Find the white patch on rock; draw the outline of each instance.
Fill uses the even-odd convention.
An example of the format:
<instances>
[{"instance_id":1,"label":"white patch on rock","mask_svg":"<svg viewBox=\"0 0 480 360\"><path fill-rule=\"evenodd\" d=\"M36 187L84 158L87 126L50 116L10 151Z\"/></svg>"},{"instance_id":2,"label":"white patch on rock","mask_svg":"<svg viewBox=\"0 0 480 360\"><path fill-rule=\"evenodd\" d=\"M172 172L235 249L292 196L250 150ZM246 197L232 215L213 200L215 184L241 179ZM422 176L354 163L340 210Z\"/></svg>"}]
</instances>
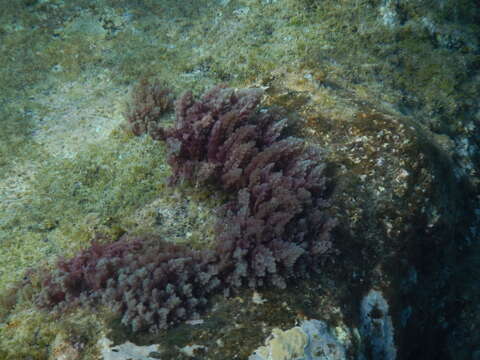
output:
<instances>
[{"instance_id":1,"label":"white patch on rock","mask_svg":"<svg viewBox=\"0 0 480 360\"><path fill-rule=\"evenodd\" d=\"M268 300L263 299L261 295L256 291L254 291L252 298L252 302L255 304L262 304L266 302Z\"/></svg>"},{"instance_id":2,"label":"white patch on rock","mask_svg":"<svg viewBox=\"0 0 480 360\"><path fill-rule=\"evenodd\" d=\"M138 346L128 341L123 344L115 346L111 346L113 342L107 338L103 336L98 342L101 352L102 356L102 360L159 360L158 357L152 357L149 355L153 352L159 352L159 346L154 344L149 346Z\"/></svg>"},{"instance_id":3,"label":"white patch on rock","mask_svg":"<svg viewBox=\"0 0 480 360\"><path fill-rule=\"evenodd\" d=\"M195 351L198 350L207 349L207 347L201 345L191 344L193 345L188 345L180 349L180 352L184 354L189 357L195 357Z\"/></svg>"},{"instance_id":4,"label":"white patch on rock","mask_svg":"<svg viewBox=\"0 0 480 360\"><path fill-rule=\"evenodd\" d=\"M397 2L399 0L385 0L382 6L380 6L380 14L382 18L382 21L384 25L389 27L392 28L398 25L399 25L399 23L398 14L396 10Z\"/></svg>"},{"instance_id":5,"label":"white patch on rock","mask_svg":"<svg viewBox=\"0 0 480 360\"><path fill-rule=\"evenodd\" d=\"M272 335L266 340L266 345L259 348L249 357L249 360L346 360L346 352L344 347L341 343L332 333L324 322L317 320L304 321L301 325L285 331L276 328L272 330Z\"/></svg>"},{"instance_id":6,"label":"white patch on rock","mask_svg":"<svg viewBox=\"0 0 480 360\"><path fill-rule=\"evenodd\" d=\"M375 290L371 290L363 299L361 305L361 334L364 341L368 344L369 354L365 354L366 358L374 360L396 360L396 349L394 341L394 330L391 318L389 314L389 307L381 292Z\"/></svg>"}]
</instances>

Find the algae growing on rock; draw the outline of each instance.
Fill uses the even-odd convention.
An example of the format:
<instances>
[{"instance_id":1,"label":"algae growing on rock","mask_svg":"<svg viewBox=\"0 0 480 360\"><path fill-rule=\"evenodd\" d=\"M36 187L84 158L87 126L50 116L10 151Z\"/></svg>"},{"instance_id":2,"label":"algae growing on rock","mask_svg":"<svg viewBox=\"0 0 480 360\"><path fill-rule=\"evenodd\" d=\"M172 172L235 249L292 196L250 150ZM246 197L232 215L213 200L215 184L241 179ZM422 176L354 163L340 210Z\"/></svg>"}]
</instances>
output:
<instances>
[{"instance_id":1,"label":"algae growing on rock","mask_svg":"<svg viewBox=\"0 0 480 360\"><path fill-rule=\"evenodd\" d=\"M324 321L330 329L347 328L350 335L360 326L359 311L361 301L371 289L383 292L395 332L397 358L467 358L478 349L478 292L476 288L478 249L478 157L479 116L478 99L479 8L475 1L374 1L238 0L202 2L152 1L107 1L16 0L3 4L0 19L0 80L3 85L0 97L0 285L0 357L49 359L64 354L90 360L101 356L98 340L107 332L120 344L132 339L138 345L158 344L164 358L184 358L188 355L178 352L192 343L191 353L199 358L247 358L263 343L274 327L286 332L306 317ZM251 303L249 290L241 290L236 298L215 297L199 323L181 324L159 335L129 334L106 308L95 314L80 308L60 318L35 309L34 300L40 291L43 274L52 270L60 257L71 258L88 248L94 238L106 247L128 233L136 237L154 233L165 239L198 250L213 246L218 206L233 199L230 193L214 196L211 187L183 185L173 191L166 181L171 174L164 145L145 136L135 137L127 131L122 114L128 111L128 90L141 78L160 79L168 85L174 98L191 89L195 98L223 81L236 88L263 88L262 108L282 107L292 126L288 132L320 150L327 165L325 174L331 179L329 216L339 220L335 236L335 255L323 264L324 272L284 290L260 289L263 303ZM347 347L346 358L358 356L364 335L350 337L358 345ZM161 122L173 124L173 110L165 108Z\"/></svg>"}]
</instances>

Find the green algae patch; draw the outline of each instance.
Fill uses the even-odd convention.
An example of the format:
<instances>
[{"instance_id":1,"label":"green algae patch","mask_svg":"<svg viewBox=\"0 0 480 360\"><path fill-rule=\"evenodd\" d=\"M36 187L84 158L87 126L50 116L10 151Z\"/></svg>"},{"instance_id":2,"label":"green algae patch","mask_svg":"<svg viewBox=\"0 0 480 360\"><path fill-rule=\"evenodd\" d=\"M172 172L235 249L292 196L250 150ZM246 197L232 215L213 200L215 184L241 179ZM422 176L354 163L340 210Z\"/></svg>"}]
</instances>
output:
<instances>
[{"instance_id":1,"label":"green algae patch","mask_svg":"<svg viewBox=\"0 0 480 360\"><path fill-rule=\"evenodd\" d=\"M0 168L2 171L0 177L4 177L8 170L10 170L13 166L13 159L20 159L28 155L36 149L35 143L32 143L30 135L34 126L32 120L27 116L20 113L20 111L13 106L6 106L3 110L0 115L2 123L2 128L0 132Z\"/></svg>"},{"instance_id":2,"label":"green algae patch","mask_svg":"<svg viewBox=\"0 0 480 360\"><path fill-rule=\"evenodd\" d=\"M120 134L116 139L114 135L111 141L97 145L91 145L88 150L70 159L53 158L45 160L30 180L20 200L10 207L8 215L3 217L0 226L2 249L0 253L0 261L2 265L1 288L5 288L6 284L20 277L25 269L61 255L69 257L88 245L95 234L100 233L114 240L125 231L133 231L143 225L133 221L135 211L171 190L165 185L169 174L168 166L164 162L164 150L162 145L154 142L147 138L133 138Z\"/></svg>"},{"instance_id":3,"label":"green algae patch","mask_svg":"<svg viewBox=\"0 0 480 360\"><path fill-rule=\"evenodd\" d=\"M467 22L475 22L466 2L446 2L441 10L434 1L423 4L403 4L396 9L398 19L390 25L376 6L369 1L345 1L340 7L335 0L322 1L321 5L312 1L254 1L232 0L207 3L145 2L138 4L126 1L75 2L52 1L32 2L27 6L20 0L4 8L6 18L0 30L5 51L0 52L0 75L6 86L6 94L15 95L17 89L26 89L30 96L40 83L53 79L72 81L86 74L108 69L112 81L121 84L129 83L143 76L159 76L180 92L191 87L198 93L219 82L227 81L233 86L257 83L279 67L289 65L297 70L308 67L327 72L331 78L352 88L396 105L420 109L431 126L444 132L462 132L462 127L457 123L446 126L441 123L441 116L457 114L466 104L465 99L478 89L471 80L471 70L478 61L478 49L473 30L467 31L452 19L441 26L441 17L448 9ZM15 15L16 21L7 20ZM23 44L21 52L18 48L19 43ZM33 37L30 28L36 29Z\"/></svg>"},{"instance_id":4,"label":"green algae patch","mask_svg":"<svg viewBox=\"0 0 480 360\"><path fill-rule=\"evenodd\" d=\"M98 353L96 342L103 332L103 323L99 319L99 315L81 309L74 312L65 317L59 318L47 313L33 310L32 304L27 303L18 308L7 320L0 325L0 358L5 359L33 359L37 360L50 359L58 359L60 355L70 354L69 359L94 359Z\"/></svg>"}]
</instances>

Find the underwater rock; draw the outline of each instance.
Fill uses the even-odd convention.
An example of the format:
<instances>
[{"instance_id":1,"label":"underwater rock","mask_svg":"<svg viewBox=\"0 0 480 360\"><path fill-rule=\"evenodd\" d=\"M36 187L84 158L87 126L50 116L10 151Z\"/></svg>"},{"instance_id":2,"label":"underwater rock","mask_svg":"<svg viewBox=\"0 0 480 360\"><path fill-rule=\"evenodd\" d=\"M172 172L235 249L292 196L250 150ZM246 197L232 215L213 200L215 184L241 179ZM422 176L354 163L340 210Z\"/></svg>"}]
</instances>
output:
<instances>
[{"instance_id":1,"label":"underwater rock","mask_svg":"<svg viewBox=\"0 0 480 360\"><path fill-rule=\"evenodd\" d=\"M330 172L333 184L330 210L340 222L335 237L335 244L342 260L334 262L329 270L339 276L334 290L345 295L344 309L357 308L364 294L371 289L383 289L396 304L390 313L392 325L397 329L395 336L399 359L421 353L429 357L440 349L434 344L425 345L418 340L426 337L440 339L451 331L448 326L458 321L454 315L459 307L449 285L453 275L446 268L457 263L455 257L472 237L468 231L474 220L473 198L475 193L467 180L456 177L454 160L436 141L436 136L413 119L374 99L365 100L339 85L325 80L325 76L315 71L305 70L303 74L294 74L280 69L267 83L269 96L266 102L273 105L287 104L288 110L298 115L298 128L309 142L322 145L327 163L331 163Z\"/></svg>"},{"instance_id":2,"label":"underwater rock","mask_svg":"<svg viewBox=\"0 0 480 360\"><path fill-rule=\"evenodd\" d=\"M362 327L358 312L362 298L371 289L381 289L387 295L399 358L446 358L449 350L457 360L479 355L478 268L478 230L469 223L475 212L465 199L477 196L451 173L475 175L478 187L478 146L478 28L479 10L476 1L342 1L268 1L252 2L223 0L219 2L96 2L94 7L67 2L27 0L28 12L22 11L17 2L5 2L0 17L3 52L1 108L0 163L7 164L7 181L0 179L1 210L2 264L2 286L7 285L29 266L48 262L61 253L83 248L87 239L82 223L86 211L94 213L102 227L144 228L124 219L131 211L130 198L145 199L133 184L163 177L144 169L155 161L140 162L132 149L141 149L148 161L153 157L146 142L123 138L117 128L126 85L142 74L155 74L169 81L177 92L191 87L196 95L218 81L230 81L232 86L259 86L267 90L268 100L298 115L299 131L328 157L328 176L334 180L331 215L340 219L333 255L314 285L297 284L277 293L283 299L274 303L268 293L252 310L264 311L261 324L240 309L212 320L205 314L205 329L179 346L205 339L222 339L225 346L220 350L206 340L210 359L246 358L257 345L243 329L255 330L259 342L263 331L275 327L287 329L303 317L297 313L308 312L308 317L334 323L339 317L350 326ZM39 321L47 313L26 312L29 302L11 294L0 310L0 358L48 357L61 322ZM53 176L63 180L37 188L31 187L29 178L43 178L46 158L71 160L47 162ZM149 118L158 110L133 114L148 131L157 129ZM116 201L94 202L103 181L106 197ZM136 175L110 170L126 165L128 158ZM79 211L72 218L63 214L77 201ZM83 335L93 333L76 323L74 327ZM309 293L318 293L320 300L310 302ZM462 170L452 157L464 159ZM112 151L108 157L97 158L104 150ZM284 64L289 70L271 71ZM97 342L85 335L87 345ZM241 299L246 303L251 297L250 292ZM434 144L443 135L444 145ZM458 256L460 249L470 257ZM472 227L468 237L463 230ZM220 337L231 329L230 336Z\"/></svg>"},{"instance_id":3,"label":"underwater rock","mask_svg":"<svg viewBox=\"0 0 480 360\"><path fill-rule=\"evenodd\" d=\"M391 311L382 336L373 333L373 326L361 321L348 327L362 329L367 350L379 358L386 352L393 360L397 354L390 349L399 349L413 337L420 337L424 328L416 325L430 320L431 313L420 310L432 301L430 294L435 283L441 283L441 259L460 233L447 233L462 219L468 219L466 208L462 207L466 194L450 170L449 159L421 127L416 126L411 120L376 104L362 102L346 90L331 84L323 84L317 77L285 72L276 75L269 85L262 106L283 105L293 122L293 130L301 136L305 146L317 149L325 165L322 170L332 182L320 188L329 205L323 208L326 218L337 218L339 222L330 255L322 260L321 289L332 306L311 309L310 318L332 319L341 314L344 319L353 308L357 314L362 297L372 288L382 288L390 294L400 309L409 309L407 317L404 312ZM243 178L235 174L234 181L225 181L223 167L227 162L216 159L222 153L215 150L230 137L215 142L209 131L215 122L222 124L237 118L231 114L250 114L260 102L260 92L217 87L196 102L191 95L185 95L176 103L180 121L174 129L163 131L164 136L174 139L168 145L174 180L189 179L199 186L207 182L237 190L246 186ZM247 275L241 264L232 274L220 270L220 278L239 289L243 283L259 289L271 272L264 269L268 256L258 251L252 269ZM289 333L275 332L270 345L281 353L299 354L303 341L298 329ZM242 237L232 232L249 226L220 228L219 244L236 244ZM224 325L205 332L212 339L223 332L222 342L229 342L230 313L223 316ZM231 206L227 209L232 215L243 214L239 209L249 209L250 200L244 196L236 202L242 206ZM366 302L363 319L373 312L367 308L370 303L384 308L383 314L389 313L379 297ZM160 324L162 329L185 318L184 313L172 316ZM253 326L240 317L233 327L261 328L261 324ZM204 343L206 354L220 352L216 344ZM280 316L284 324L295 320L292 314ZM296 342L285 347L285 338L297 335ZM203 119L203 128L194 131L189 128ZM192 151L193 146L202 149L210 147L216 151ZM266 327L279 327L269 322L270 316L265 320ZM262 121L252 122L244 126L260 126ZM273 352L264 349L263 356L273 356ZM124 325L131 325L130 317L124 317ZM240 136L231 129L222 133ZM192 156L197 157L195 164L187 163ZM245 351L238 348L222 355ZM393 327L399 330L393 343ZM269 117L261 117L267 125L271 124ZM248 283L243 279L246 275L255 280ZM290 297L291 290L287 288L283 296ZM280 310L271 307L271 313L278 314ZM221 256L230 263L232 256ZM238 116L240 122L250 117ZM216 298L217 305L226 299ZM305 288L301 288L298 293L306 294ZM257 131L255 136L263 137L263 133ZM144 288L138 287L138 294L142 294ZM137 306L129 305L136 314ZM386 344L376 343L380 337ZM205 116L213 107L212 116ZM202 298L202 309L207 304ZM145 326L135 326L140 331ZM57 296L50 296L51 303ZM248 105L244 109L241 100ZM279 118L271 118L282 124ZM260 155L263 148L258 144Z\"/></svg>"}]
</instances>

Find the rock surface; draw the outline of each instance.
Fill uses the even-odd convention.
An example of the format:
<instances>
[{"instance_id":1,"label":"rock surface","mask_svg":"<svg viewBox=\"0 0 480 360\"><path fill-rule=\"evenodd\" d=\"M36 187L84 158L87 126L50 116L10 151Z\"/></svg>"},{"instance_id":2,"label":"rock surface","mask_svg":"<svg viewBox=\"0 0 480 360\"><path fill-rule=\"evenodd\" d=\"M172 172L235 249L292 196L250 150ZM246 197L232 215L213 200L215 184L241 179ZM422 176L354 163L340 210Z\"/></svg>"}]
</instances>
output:
<instances>
[{"instance_id":1,"label":"rock surface","mask_svg":"<svg viewBox=\"0 0 480 360\"><path fill-rule=\"evenodd\" d=\"M3 4L0 16L0 120L0 358L17 359L102 358L98 341L106 332L117 344L158 345L163 358L247 359L275 329L286 329L318 319L345 348L345 358L375 358L392 345L390 328L394 331L396 359L470 359L480 354L479 268L480 200L479 194L480 76L478 69L480 9L476 1L378 1L240 0L198 1L114 1L12 0ZM335 236L336 254L323 264L324 272L290 286L284 293L263 288L255 294L245 289L231 298L216 297L199 323L182 325L161 333L133 335L120 326L114 316L103 309L78 309L61 318L36 310L34 301L44 269L51 267L59 256L72 257L100 232L113 241L125 233L157 233L173 241L206 247L211 239L216 207L226 199L211 196L209 189L169 188L165 181L170 174L162 146L145 138L131 138L121 124L129 86L145 76L164 80L176 95L191 88L196 94L224 81L237 88L263 87L267 94L262 105L286 108L294 134L321 148L329 162L331 214L340 220ZM362 299L384 310L363 312L382 319L385 344L376 346L361 315Z\"/></svg>"}]
</instances>

